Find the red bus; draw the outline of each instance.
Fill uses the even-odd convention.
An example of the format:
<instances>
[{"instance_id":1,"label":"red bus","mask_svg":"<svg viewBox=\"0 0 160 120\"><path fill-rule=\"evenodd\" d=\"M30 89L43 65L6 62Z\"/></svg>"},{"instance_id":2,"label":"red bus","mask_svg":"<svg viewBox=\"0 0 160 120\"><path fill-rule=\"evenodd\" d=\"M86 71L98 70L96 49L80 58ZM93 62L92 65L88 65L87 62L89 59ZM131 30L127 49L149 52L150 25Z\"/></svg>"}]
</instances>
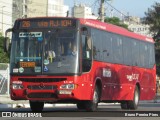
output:
<instances>
[{"instance_id":1,"label":"red bus","mask_svg":"<svg viewBox=\"0 0 160 120\"><path fill-rule=\"evenodd\" d=\"M122 109L136 109L140 100L150 100L154 99L156 90L156 71L155 58L154 43L153 39L133 33L123 28L95 20L72 18L50 17L41 17L39 18L29 18L16 20L14 26L10 31L12 31L10 67L10 88L11 92L10 95L12 100L29 100L32 111L42 111L45 103L76 103L78 109L84 109L89 111L93 111L97 110L98 103L103 102L107 103L116 102L120 103Z\"/></svg>"}]
</instances>

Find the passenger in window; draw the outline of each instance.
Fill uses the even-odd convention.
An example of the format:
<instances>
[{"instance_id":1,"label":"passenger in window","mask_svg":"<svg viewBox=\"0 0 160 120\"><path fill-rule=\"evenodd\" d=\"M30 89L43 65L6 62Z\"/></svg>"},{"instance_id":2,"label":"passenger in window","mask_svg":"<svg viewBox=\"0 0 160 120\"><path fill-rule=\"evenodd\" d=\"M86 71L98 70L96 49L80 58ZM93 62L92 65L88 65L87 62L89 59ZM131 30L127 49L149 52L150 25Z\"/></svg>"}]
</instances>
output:
<instances>
[{"instance_id":1,"label":"passenger in window","mask_svg":"<svg viewBox=\"0 0 160 120\"><path fill-rule=\"evenodd\" d=\"M70 42L68 47L68 51L67 55L72 55L73 56L77 55L77 48L75 43L71 42Z\"/></svg>"},{"instance_id":2,"label":"passenger in window","mask_svg":"<svg viewBox=\"0 0 160 120\"><path fill-rule=\"evenodd\" d=\"M72 49L72 54L73 56L77 55L77 48L75 44L73 44Z\"/></svg>"},{"instance_id":3,"label":"passenger in window","mask_svg":"<svg viewBox=\"0 0 160 120\"><path fill-rule=\"evenodd\" d=\"M46 59L50 60L51 64L53 61L53 60L56 56L54 51L50 50L48 52L48 58Z\"/></svg>"},{"instance_id":4,"label":"passenger in window","mask_svg":"<svg viewBox=\"0 0 160 120\"><path fill-rule=\"evenodd\" d=\"M56 56L55 52L51 49L49 45L49 40L48 42L46 38L45 40L45 58L51 62L49 63L52 63L54 58L56 57Z\"/></svg>"}]
</instances>

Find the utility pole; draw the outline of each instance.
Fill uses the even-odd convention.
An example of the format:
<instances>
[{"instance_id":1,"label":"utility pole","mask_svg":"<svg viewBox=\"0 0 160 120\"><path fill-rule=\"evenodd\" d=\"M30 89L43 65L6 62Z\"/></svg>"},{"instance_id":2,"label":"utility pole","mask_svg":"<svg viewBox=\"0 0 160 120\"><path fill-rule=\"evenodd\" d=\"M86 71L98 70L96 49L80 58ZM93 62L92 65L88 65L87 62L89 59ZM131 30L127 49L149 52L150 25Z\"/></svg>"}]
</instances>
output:
<instances>
[{"instance_id":1,"label":"utility pole","mask_svg":"<svg viewBox=\"0 0 160 120\"><path fill-rule=\"evenodd\" d=\"M22 18L27 18L27 4L26 0L23 0L23 1L22 5L23 3L22 14Z\"/></svg>"},{"instance_id":2,"label":"utility pole","mask_svg":"<svg viewBox=\"0 0 160 120\"><path fill-rule=\"evenodd\" d=\"M99 10L100 16L101 23L102 22L104 22L104 0L101 0L100 7L100 12Z\"/></svg>"},{"instance_id":3,"label":"utility pole","mask_svg":"<svg viewBox=\"0 0 160 120\"><path fill-rule=\"evenodd\" d=\"M104 21L105 12L104 8L105 10L104 5L105 0L101 0L100 0L101 2L100 3L100 7L99 11L100 19L103 23ZM113 1L111 0L106 0L107 1Z\"/></svg>"},{"instance_id":4,"label":"utility pole","mask_svg":"<svg viewBox=\"0 0 160 120\"><path fill-rule=\"evenodd\" d=\"M47 0L46 9L46 16L50 15L48 13L48 7L49 1Z\"/></svg>"}]
</instances>

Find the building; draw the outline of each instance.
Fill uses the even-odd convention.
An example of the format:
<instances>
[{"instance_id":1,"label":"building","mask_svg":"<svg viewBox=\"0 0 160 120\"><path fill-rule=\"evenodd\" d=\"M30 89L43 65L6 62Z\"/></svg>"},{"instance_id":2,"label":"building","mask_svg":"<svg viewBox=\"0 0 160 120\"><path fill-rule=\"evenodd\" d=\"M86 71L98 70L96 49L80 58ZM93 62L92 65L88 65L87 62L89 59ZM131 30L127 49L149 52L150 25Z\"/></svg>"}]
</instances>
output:
<instances>
[{"instance_id":1,"label":"building","mask_svg":"<svg viewBox=\"0 0 160 120\"><path fill-rule=\"evenodd\" d=\"M8 0L4 1L5 0L0 0L0 4L1 2L0 7L0 34L1 32L4 37L5 33L5 32L7 29L12 27L12 0Z\"/></svg>"},{"instance_id":2,"label":"building","mask_svg":"<svg viewBox=\"0 0 160 120\"><path fill-rule=\"evenodd\" d=\"M152 33L151 35L149 28L150 26L149 25L141 24L130 24L128 27L128 29L138 34L140 34L145 36L152 37Z\"/></svg>"},{"instance_id":3,"label":"building","mask_svg":"<svg viewBox=\"0 0 160 120\"><path fill-rule=\"evenodd\" d=\"M149 29L151 27L149 25L143 24L142 20L143 22L143 20L138 17L128 16L130 17L125 17L123 22L128 25L128 29L138 34L144 35L145 36L152 37L152 34Z\"/></svg>"},{"instance_id":4,"label":"building","mask_svg":"<svg viewBox=\"0 0 160 120\"><path fill-rule=\"evenodd\" d=\"M27 17L37 17L44 16L48 16L48 7L47 0L29 0L31 1L27 1L27 8L26 12L28 13L26 13Z\"/></svg>"},{"instance_id":5,"label":"building","mask_svg":"<svg viewBox=\"0 0 160 120\"><path fill-rule=\"evenodd\" d=\"M65 17L67 16L67 11L69 11L69 6L64 5L64 1L62 0L48 0L48 16L59 16L62 17L60 16Z\"/></svg>"},{"instance_id":6,"label":"building","mask_svg":"<svg viewBox=\"0 0 160 120\"><path fill-rule=\"evenodd\" d=\"M12 23L14 23L14 21L18 18L23 18L27 17L27 0L13 0L13 4L12 9L13 12L12 17Z\"/></svg>"},{"instance_id":7,"label":"building","mask_svg":"<svg viewBox=\"0 0 160 120\"><path fill-rule=\"evenodd\" d=\"M93 19L97 19L97 17L96 16L92 14L91 8L84 5L84 4L80 4L78 5L74 5L72 12L73 11L72 15L73 13L73 17L80 18L84 18Z\"/></svg>"},{"instance_id":8,"label":"building","mask_svg":"<svg viewBox=\"0 0 160 120\"><path fill-rule=\"evenodd\" d=\"M58 16L65 17L67 14L68 9L69 11L69 7L65 5L64 4L64 0L13 0L13 11L14 11L13 13L13 22L18 18L35 17L54 16ZM14 14L14 13L18 13L16 14Z\"/></svg>"}]
</instances>

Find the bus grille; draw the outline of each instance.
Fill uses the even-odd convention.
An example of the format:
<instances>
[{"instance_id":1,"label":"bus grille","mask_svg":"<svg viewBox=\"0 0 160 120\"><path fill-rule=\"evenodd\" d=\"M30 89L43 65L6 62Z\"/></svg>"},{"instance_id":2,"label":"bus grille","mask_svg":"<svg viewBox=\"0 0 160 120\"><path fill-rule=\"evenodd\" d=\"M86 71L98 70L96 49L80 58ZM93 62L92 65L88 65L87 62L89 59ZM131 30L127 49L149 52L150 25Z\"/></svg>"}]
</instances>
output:
<instances>
[{"instance_id":1,"label":"bus grille","mask_svg":"<svg viewBox=\"0 0 160 120\"><path fill-rule=\"evenodd\" d=\"M57 89L57 86L49 85L44 86L46 85L43 86L39 85L30 85L29 84L28 89L33 90L52 90Z\"/></svg>"},{"instance_id":2,"label":"bus grille","mask_svg":"<svg viewBox=\"0 0 160 120\"><path fill-rule=\"evenodd\" d=\"M30 93L32 94L28 94L28 98L57 98L57 95L52 93Z\"/></svg>"}]
</instances>

